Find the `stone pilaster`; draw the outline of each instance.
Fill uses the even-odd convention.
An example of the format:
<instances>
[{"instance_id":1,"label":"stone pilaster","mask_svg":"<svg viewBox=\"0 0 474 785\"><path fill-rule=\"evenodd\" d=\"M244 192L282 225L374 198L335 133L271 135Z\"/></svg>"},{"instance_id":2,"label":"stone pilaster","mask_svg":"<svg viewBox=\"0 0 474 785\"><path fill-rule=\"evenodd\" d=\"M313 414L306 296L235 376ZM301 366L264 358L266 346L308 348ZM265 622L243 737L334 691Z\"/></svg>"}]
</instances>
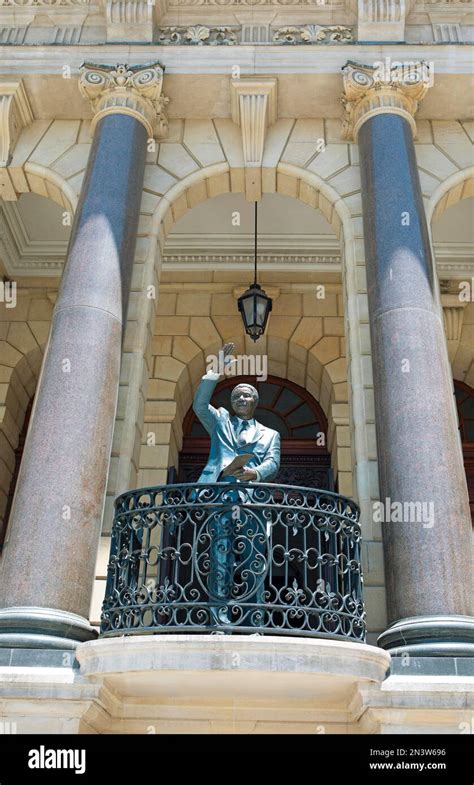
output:
<instances>
[{"instance_id":1,"label":"stone pilaster","mask_svg":"<svg viewBox=\"0 0 474 785\"><path fill-rule=\"evenodd\" d=\"M115 69L84 67L81 76L81 91L91 97L96 111L93 141L71 237L61 285L53 316L50 335L37 389L1 565L0 580L0 647L74 648L77 642L95 636L88 619L117 402L123 327L125 323L143 183L147 138L151 133L162 77L160 65L140 69L120 66Z\"/></svg>"},{"instance_id":2,"label":"stone pilaster","mask_svg":"<svg viewBox=\"0 0 474 785\"><path fill-rule=\"evenodd\" d=\"M245 190L246 198L250 201L257 201L261 198L262 190L262 164L267 128L276 120L276 109L277 79L234 79L231 83L231 93L232 115L233 122L241 126L244 163L245 167Z\"/></svg>"},{"instance_id":3,"label":"stone pilaster","mask_svg":"<svg viewBox=\"0 0 474 785\"><path fill-rule=\"evenodd\" d=\"M346 120L345 136L359 139L364 229L372 351L381 504L373 512L382 523L387 590L389 629L379 638L379 644L395 653L407 652L423 655L474 655L474 622L472 615L471 519L453 395L453 385L446 347L444 327L412 135L416 129L412 115L430 83L426 65L394 69L382 79L371 69L351 63L344 70Z\"/></svg>"}]
</instances>

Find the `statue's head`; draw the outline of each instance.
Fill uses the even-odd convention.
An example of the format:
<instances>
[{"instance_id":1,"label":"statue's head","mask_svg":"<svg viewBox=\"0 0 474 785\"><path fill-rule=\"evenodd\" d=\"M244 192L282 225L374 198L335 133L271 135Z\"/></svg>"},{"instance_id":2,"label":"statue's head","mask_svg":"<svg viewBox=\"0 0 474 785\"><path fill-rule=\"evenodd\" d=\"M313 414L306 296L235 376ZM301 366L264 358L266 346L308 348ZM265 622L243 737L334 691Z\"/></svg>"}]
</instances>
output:
<instances>
[{"instance_id":1,"label":"statue's head","mask_svg":"<svg viewBox=\"0 0 474 785\"><path fill-rule=\"evenodd\" d=\"M248 384L239 384L232 390L230 402L234 414L243 419L251 419L258 404L259 397L256 388Z\"/></svg>"}]
</instances>

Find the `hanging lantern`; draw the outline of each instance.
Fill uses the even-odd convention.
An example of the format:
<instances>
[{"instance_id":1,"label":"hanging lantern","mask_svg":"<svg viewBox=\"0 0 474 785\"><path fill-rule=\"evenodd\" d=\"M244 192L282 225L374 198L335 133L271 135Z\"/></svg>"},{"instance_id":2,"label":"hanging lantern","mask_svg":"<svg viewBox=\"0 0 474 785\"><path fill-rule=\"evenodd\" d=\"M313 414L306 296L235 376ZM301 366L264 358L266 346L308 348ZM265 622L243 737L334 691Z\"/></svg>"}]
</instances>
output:
<instances>
[{"instance_id":1,"label":"hanging lantern","mask_svg":"<svg viewBox=\"0 0 474 785\"><path fill-rule=\"evenodd\" d=\"M254 244L254 282L238 299L238 308L244 323L245 332L251 337L253 341L256 341L264 334L269 315L272 309L272 300L265 292L257 282L257 202L255 202L255 221Z\"/></svg>"},{"instance_id":2,"label":"hanging lantern","mask_svg":"<svg viewBox=\"0 0 474 785\"><path fill-rule=\"evenodd\" d=\"M253 283L238 299L238 307L243 320L246 333L255 341L264 334L269 315L272 309L272 300L257 283Z\"/></svg>"}]
</instances>

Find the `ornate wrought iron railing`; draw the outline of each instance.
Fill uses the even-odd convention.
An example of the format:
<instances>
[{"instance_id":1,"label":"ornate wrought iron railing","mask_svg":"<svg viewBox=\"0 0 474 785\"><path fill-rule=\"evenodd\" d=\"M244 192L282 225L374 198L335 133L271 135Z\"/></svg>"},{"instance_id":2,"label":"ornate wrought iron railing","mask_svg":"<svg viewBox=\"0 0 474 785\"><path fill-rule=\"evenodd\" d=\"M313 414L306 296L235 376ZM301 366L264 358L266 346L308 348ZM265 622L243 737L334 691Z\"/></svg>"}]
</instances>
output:
<instances>
[{"instance_id":1,"label":"ornate wrought iron railing","mask_svg":"<svg viewBox=\"0 0 474 785\"><path fill-rule=\"evenodd\" d=\"M365 640L365 616L362 597L359 512L354 502L337 494L305 487L240 482L230 483L170 485L131 491L117 497L106 591L100 633L105 636L166 632L188 632L261 633Z\"/></svg>"}]
</instances>

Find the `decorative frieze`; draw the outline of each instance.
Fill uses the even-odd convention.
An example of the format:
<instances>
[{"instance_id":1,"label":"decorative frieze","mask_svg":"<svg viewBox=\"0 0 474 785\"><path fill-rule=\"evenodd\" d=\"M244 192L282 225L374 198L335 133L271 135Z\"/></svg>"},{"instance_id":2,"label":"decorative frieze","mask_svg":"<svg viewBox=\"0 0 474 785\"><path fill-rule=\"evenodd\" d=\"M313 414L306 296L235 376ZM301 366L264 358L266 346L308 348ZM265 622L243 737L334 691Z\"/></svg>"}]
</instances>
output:
<instances>
[{"instance_id":1,"label":"decorative frieze","mask_svg":"<svg viewBox=\"0 0 474 785\"><path fill-rule=\"evenodd\" d=\"M162 45L234 45L238 43L236 32L231 27L208 27L204 25L196 25L185 27L167 27L159 29L157 35L157 42Z\"/></svg>"},{"instance_id":2,"label":"decorative frieze","mask_svg":"<svg viewBox=\"0 0 474 785\"><path fill-rule=\"evenodd\" d=\"M68 7L87 6L90 4L90 0L0 0L0 8L34 8L43 7L46 9L61 7L61 8Z\"/></svg>"},{"instance_id":3,"label":"decorative frieze","mask_svg":"<svg viewBox=\"0 0 474 785\"><path fill-rule=\"evenodd\" d=\"M150 137L156 136L162 139L167 133L168 124L164 109L169 100L162 93L164 69L158 62L147 66L130 66L122 64L115 66L105 66L86 63L82 66L79 87L82 95L89 100L94 114L91 131L93 131L99 119L108 114L118 113L127 114L134 117L145 126Z\"/></svg>"},{"instance_id":4,"label":"decorative frieze","mask_svg":"<svg viewBox=\"0 0 474 785\"><path fill-rule=\"evenodd\" d=\"M160 45L235 45L240 43L292 45L301 44L326 44L349 43L354 42L351 28L337 25L329 26L323 26L312 24L297 26L288 26L270 29L267 25L247 25L237 26L212 27L204 25L162 27L158 29L156 39Z\"/></svg>"},{"instance_id":5,"label":"decorative frieze","mask_svg":"<svg viewBox=\"0 0 474 785\"><path fill-rule=\"evenodd\" d=\"M282 27L274 31L273 36L273 42L280 44L322 44L349 43L353 41L353 37L351 29L347 27L337 25L329 26L322 26L314 24L300 26L294 26Z\"/></svg>"},{"instance_id":6,"label":"decorative frieze","mask_svg":"<svg viewBox=\"0 0 474 785\"><path fill-rule=\"evenodd\" d=\"M344 93L341 99L345 110L342 133L345 139L356 140L358 132L363 122L378 113L390 113L399 114L407 119L415 136L416 128L414 117L419 103L425 95L431 83L431 76L428 64L424 62L399 63L392 65L381 62L372 67L349 62L343 69Z\"/></svg>"},{"instance_id":7,"label":"decorative frieze","mask_svg":"<svg viewBox=\"0 0 474 785\"><path fill-rule=\"evenodd\" d=\"M211 6L240 6L244 7L267 6L304 6L316 8L326 4L326 6L340 4L337 0L324 0L324 4L319 0L168 0L168 5L170 8L188 6L193 7L200 6L204 7Z\"/></svg>"}]
</instances>

